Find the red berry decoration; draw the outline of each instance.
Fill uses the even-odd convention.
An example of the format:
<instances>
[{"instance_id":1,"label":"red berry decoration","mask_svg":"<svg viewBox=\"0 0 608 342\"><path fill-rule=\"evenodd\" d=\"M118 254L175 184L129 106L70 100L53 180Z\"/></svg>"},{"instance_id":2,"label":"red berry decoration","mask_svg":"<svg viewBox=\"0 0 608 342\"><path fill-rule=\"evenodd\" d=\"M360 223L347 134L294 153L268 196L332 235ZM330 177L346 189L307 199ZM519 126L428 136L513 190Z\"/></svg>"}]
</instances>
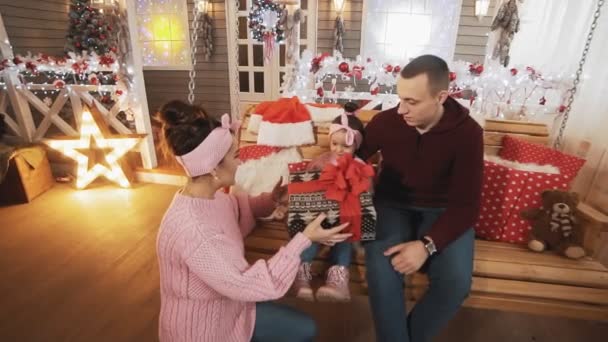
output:
<instances>
[{"instance_id":1,"label":"red berry decoration","mask_svg":"<svg viewBox=\"0 0 608 342\"><path fill-rule=\"evenodd\" d=\"M349 72L349 66L347 62L342 62L339 64L339 68L340 72L345 73Z\"/></svg>"},{"instance_id":2,"label":"red berry decoration","mask_svg":"<svg viewBox=\"0 0 608 342\"><path fill-rule=\"evenodd\" d=\"M451 82L455 80L456 80L456 73L454 72L449 72L449 81Z\"/></svg>"}]
</instances>

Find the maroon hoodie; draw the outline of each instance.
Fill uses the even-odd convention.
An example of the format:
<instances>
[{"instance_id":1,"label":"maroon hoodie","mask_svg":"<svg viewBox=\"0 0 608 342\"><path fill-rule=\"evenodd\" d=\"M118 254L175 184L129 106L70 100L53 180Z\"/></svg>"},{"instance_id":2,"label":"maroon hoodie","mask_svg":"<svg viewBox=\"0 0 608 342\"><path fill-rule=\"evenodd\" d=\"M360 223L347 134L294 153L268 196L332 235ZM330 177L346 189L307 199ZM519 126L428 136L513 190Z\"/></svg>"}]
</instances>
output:
<instances>
[{"instance_id":1,"label":"maroon hoodie","mask_svg":"<svg viewBox=\"0 0 608 342\"><path fill-rule=\"evenodd\" d=\"M446 210L432 226L429 234L438 249L443 248L473 226L478 216L480 201L483 167L483 130L469 115L468 110L449 97L444 104L444 113L439 122L426 133L421 134L413 127L408 125L397 112L397 107L379 113L366 126L364 143L359 153L365 161L376 152L381 150L382 162L378 183L375 189L377 201L389 201L408 206L446 208Z\"/></svg>"}]
</instances>

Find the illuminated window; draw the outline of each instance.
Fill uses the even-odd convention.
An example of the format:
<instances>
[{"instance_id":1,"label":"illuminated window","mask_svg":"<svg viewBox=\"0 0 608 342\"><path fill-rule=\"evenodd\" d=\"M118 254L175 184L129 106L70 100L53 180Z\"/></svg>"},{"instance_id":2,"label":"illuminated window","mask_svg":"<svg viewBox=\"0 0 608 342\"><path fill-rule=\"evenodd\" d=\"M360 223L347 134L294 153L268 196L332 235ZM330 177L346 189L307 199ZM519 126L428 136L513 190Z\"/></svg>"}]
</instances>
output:
<instances>
[{"instance_id":1,"label":"illuminated window","mask_svg":"<svg viewBox=\"0 0 608 342\"><path fill-rule=\"evenodd\" d=\"M369 0L364 2L362 32L361 55L384 60L406 61L422 54L435 54L449 61L453 59L462 1L461 0Z\"/></svg>"},{"instance_id":2,"label":"illuminated window","mask_svg":"<svg viewBox=\"0 0 608 342\"><path fill-rule=\"evenodd\" d=\"M158 67L164 69L180 69L189 68L191 64L190 57L188 17L186 0L137 0L136 7L139 31L139 40L141 48L144 67L151 68Z\"/></svg>"}]
</instances>

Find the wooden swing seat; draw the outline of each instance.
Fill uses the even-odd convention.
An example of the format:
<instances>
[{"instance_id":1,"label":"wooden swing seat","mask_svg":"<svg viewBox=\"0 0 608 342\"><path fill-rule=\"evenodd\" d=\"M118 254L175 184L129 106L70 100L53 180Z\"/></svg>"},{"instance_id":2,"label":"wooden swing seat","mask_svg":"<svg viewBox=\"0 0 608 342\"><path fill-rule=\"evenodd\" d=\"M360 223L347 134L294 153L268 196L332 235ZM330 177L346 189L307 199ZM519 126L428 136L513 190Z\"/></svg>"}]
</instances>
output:
<instances>
[{"instance_id":1,"label":"wooden swing seat","mask_svg":"<svg viewBox=\"0 0 608 342\"><path fill-rule=\"evenodd\" d=\"M473 278L470 296L465 302L465 306L471 307L591 320L608 321L608 269L593 257L598 249L601 232L608 232L608 219L603 214L584 204L579 204L579 209L585 233L584 246L590 256L580 260L573 260L548 252L540 254L530 251L524 246L500 242L476 240ZM496 121L488 120L484 127L484 142L486 153L495 155L500 149L502 138L507 134L539 144L548 144L548 131L546 125L533 123ZM267 259L289 240L284 222L260 222L245 242L247 259L252 262L259 259ZM364 255L359 250L352 261L350 287L353 295L367 295ZM327 127L314 127L318 143L300 148L304 159L311 159L328 150L328 136ZM406 300L416 301L423 295L428 285L427 277L420 273L406 278ZM241 146L255 144L258 137L246 130L249 114L252 106L246 112L239 140ZM327 268L327 249L323 249L313 263L313 274L323 274ZM379 111L361 111L359 116L366 124Z\"/></svg>"}]
</instances>

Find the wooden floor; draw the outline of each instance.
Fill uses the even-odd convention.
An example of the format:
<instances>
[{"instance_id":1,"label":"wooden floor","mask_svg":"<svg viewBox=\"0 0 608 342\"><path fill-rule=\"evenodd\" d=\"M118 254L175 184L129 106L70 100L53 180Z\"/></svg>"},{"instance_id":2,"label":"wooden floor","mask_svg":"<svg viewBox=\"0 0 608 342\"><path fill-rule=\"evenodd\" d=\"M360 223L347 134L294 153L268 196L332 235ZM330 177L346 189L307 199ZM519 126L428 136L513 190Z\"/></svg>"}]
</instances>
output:
<instances>
[{"instance_id":1,"label":"wooden floor","mask_svg":"<svg viewBox=\"0 0 608 342\"><path fill-rule=\"evenodd\" d=\"M139 184L132 190L119 189L109 185L99 186L88 190L76 191L65 185L58 185L29 204L0 208L0 341L156 341L159 305L158 273L155 250L155 240L159 222L176 189L170 186ZM598 341L608 335L608 324L471 309L463 309L440 336L437 341ZM374 341L367 297L358 297L349 305L310 304L288 299L282 301L298 307L314 316L320 326L321 334L319 341Z\"/></svg>"}]
</instances>

